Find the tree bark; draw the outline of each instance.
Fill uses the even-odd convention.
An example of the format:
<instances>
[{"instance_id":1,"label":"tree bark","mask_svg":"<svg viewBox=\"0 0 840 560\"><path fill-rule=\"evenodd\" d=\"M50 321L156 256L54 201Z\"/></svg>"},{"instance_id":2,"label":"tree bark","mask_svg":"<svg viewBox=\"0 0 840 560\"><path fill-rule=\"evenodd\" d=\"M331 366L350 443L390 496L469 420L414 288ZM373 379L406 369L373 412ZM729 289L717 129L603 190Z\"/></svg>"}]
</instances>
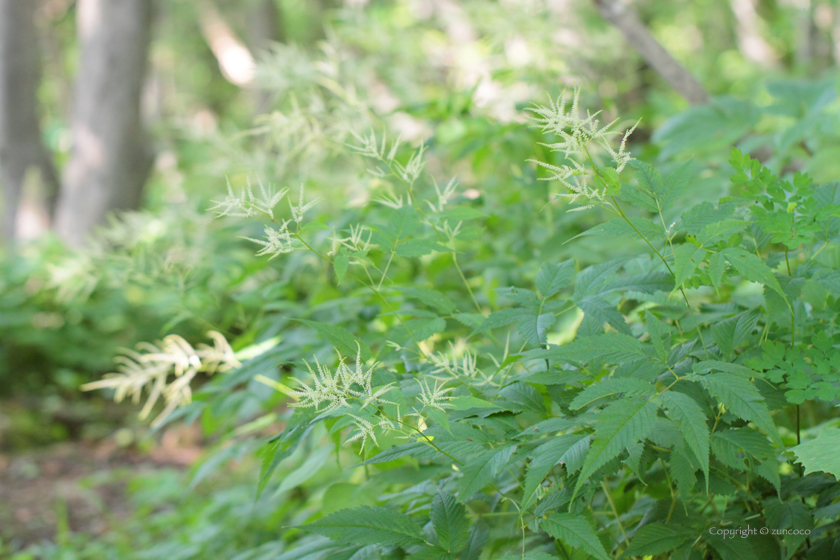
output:
<instances>
[{"instance_id":1,"label":"tree bark","mask_svg":"<svg viewBox=\"0 0 840 560\"><path fill-rule=\"evenodd\" d=\"M142 189L151 167L152 155L142 123L140 104L150 38L151 0L79 0L77 8L80 49L79 70L76 79L71 125L73 144L71 158L66 168L57 213L56 230L69 244L80 245L96 225L101 224L112 210L136 208L139 204Z\"/></svg>"},{"instance_id":2,"label":"tree bark","mask_svg":"<svg viewBox=\"0 0 840 560\"><path fill-rule=\"evenodd\" d=\"M57 186L57 179L51 159L42 142L38 113L37 89L40 77L40 64L37 35L34 23L35 0L0 0L0 178L4 193L1 237L9 241L14 239L17 221L17 213L25 178L28 170L35 168L39 170L48 213L52 214Z\"/></svg>"},{"instance_id":3,"label":"tree bark","mask_svg":"<svg viewBox=\"0 0 840 560\"><path fill-rule=\"evenodd\" d=\"M285 41L282 25L282 15L274 0L259 0L250 7L248 14L248 32L246 40L251 51L259 60L273 43ZM271 93L260 89L259 84L255 82L250 92L254 102L255 111L257 115L264 113L270 108Z\"/></svg>"},{"instance_id":4,"label":"tree bark","mask_svg":"<svg viewBox=\"0 0 840 560\"><path fill-rule=\"evenodd\" d=\"M285 42L286 39L282 25L282 13L275 0L258 0L251 5L247 13L248 25L248 34L247 41L253 53L267 49L273 42Z\"/></svg>"},{"instance_id":5,"label":"tree bark","mask_svg":"<svg viewBox=\"0 0 840 560\"><path fill-rule=\"evenodd\" d=\"M624 36L627 42L638 51L648 64L691 104L704 104L710 102L710 97L700 82L667 51L652 35L633 9L619 0L593 0L604 18L612 23Z\"/></svg>"}]
</instances>

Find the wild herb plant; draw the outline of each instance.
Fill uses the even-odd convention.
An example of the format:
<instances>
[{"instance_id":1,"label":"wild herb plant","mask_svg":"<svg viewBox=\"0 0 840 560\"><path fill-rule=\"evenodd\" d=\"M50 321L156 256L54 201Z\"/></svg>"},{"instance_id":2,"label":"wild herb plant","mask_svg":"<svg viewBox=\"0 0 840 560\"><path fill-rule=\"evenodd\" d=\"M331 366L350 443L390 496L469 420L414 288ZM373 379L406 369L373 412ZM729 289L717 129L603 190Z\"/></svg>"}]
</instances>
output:
<instances>
[{"instance_id":1,"label":"wild herb plant","mask_svg":"<svg viewBox=\"0 0 840 560\"><path fill-rule=\"evenodd\" d=\"M314 203L303 190L287 212L280 203L288 192L247 186L239 196L232 190L215 208L217 214L264 218L264 238L248 237L266 255L283 260L299 252L329 275L336 318L350 299L364 303L345 325L299 317L297 321L329 343L332 352L297 356L279 368L262 366L258 381L276 389L293 411L281 432L265 443L259 493L271 482L272 473L303 444L329 445L351 474L353 498L337 500L347 508L294 516L287 538L295 558L542 559L559 558L835 558L839 557L840 430L832 426L807 426L804 411L835 406L838 395L837 313L840 308L840 184L815 184L803 173L783 178L736 148L729 156L733 172L726 197L681 209L674 204L697 180L690 159L664 175L650 164L633 159L625 146L630 132L581 112L577 92L532 112L557 160L535 163L560 185L557 197L612 217L581 234L605 239L637 237L643 250L580 268L574 260L541 263L538 255L526 256L536 272L530 285L491 288L468 258L491 234L490 219L451 181L442 186L424 171L424 147L411 150L372 134L358 138L353 148L370 162L376 198L348 222L310 216ZM247 381L248 361L231 383ZM345 452L349 447L361 456L354 463ZM337 497L325 489L324 504Z\"/></svg>"}]
</instances>

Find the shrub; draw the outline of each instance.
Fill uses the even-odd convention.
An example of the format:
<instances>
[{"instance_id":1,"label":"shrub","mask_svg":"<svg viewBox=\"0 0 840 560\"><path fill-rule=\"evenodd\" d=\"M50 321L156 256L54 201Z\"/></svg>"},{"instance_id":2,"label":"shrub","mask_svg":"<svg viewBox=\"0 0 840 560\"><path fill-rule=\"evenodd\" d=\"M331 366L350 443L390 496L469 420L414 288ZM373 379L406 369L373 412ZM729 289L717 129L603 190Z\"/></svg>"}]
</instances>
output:
<instances>
[{"instance_id":1,"label":"shrub","mask_svg":"<svg viewBox=\"0 0 840 560\"><path fill-rule=\"evenodd\" d=\"M840 430L820 423L837 399L838 235L840 231L840 186L815 183L804 173L781 176L737 148L730 153L731 176L727 195L683 208L677 205L697 180L691 159L665 172L632 157L624 145L631 128L616 142L617 122L603 126L595 115L582 116L578 93L533 111L535 124L544 130L553 161L538 163L576 208L609 218L576 236L598 240L609 257L592 264L542 258L525 243L497 248L490 200L465 196L454 181L438 183L424 172L424 146L405 152L399 143L371 135L359 137L354 149L371 162L377 198L363 208L350 208L337 219L309 218L315 203L302 189L287 213L280 204L287 193L267 186L230 193L214 207L218 214L265 218L264 237L248 236L269 259L307 259L307 277L324 285L312 285L308 309L290 302L260 347L237 355L244 367L221 377L182 414L207 419L250 401L289 402L284 428L263 447L260 492L272 481L272 473L305 442L334 450L337 460L354 468L334 484L309 489L322 503L290 516L284 541L299 550L295 558L578 558L654 557L705 558L837 557ZM292 485L303 485L320 467L306 460ZM492 287L496 278L529 277L528 285ZM249 387L234 405L223 392L244 384ZM254 380L277 390L272 398Z\"/></svg>"}]
</instances>

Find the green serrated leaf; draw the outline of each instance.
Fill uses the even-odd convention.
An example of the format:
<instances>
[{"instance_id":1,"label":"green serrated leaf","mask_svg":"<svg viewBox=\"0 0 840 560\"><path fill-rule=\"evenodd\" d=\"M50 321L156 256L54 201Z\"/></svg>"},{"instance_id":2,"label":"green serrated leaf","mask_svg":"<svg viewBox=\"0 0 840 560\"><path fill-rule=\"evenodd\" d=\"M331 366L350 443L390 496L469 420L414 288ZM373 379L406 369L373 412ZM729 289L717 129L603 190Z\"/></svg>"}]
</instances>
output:
<instances>
[{"instance_id":1,"label":"green serrated leaf","mask_svg":"<svg viewBox=\"0 0 840 560\"><path fill-rule=\"evenodd\" d=\"M529 507L535 495L537 488L554 465L561 461L566 462L565 456L573 446L586 436L579 434L569 434L550 438L531 452L532 460L526 473L522 501L521 501L523 509Z\"/></svg>"},{"instance_id":2,"label":"green serrated leaf","mask_svg":"<svg viewBox=\"0 0 840 560\"><path fill-rule=\"evenodd\" d=\"M773 456L773 450L765 435L758 431L750 428L737 428L733 429L720 430L713 433L710 439L711 448L716 458L731 468L743 470L747 467L743 458L750 458L753 464L758 464L767 458Z\"/></svg>"},{"instance_id":3,"label":"green serrated leaf","mask_svg":"<svg viewBox=\"0 0 840 560\"><path fill-rule=\"evenodd\" d=\"M783 444L763 398L758 391L753 383L743 377L728 373L713 373L698 377L701 384L731 412L742 419L753 422L768 435L781 447Z\"/></svg>"},{"instance_id":4,"label":"green serrated leaf","mask_svg":"<svg viewBox=\"0 0 840 560\"><path fill-rule=\"evenodd\" d=\"M632 331L627 324L623 316L618 310L616 306L601 298L591 297L580 301L576 303L587 318L601 325L607 323L622 334L630 335Z\"/></svg>"},{"instance_id":5,"label":"green serrated leaf","mask_svg":"<svg viewBox=\"0 0 840 560\"><path fill-rule=\"evenodd\" d=\"M698 235L709 225L732 217L732 209L728 207L719 208L708 202L702 202L691 207L682 214L677 226L680 230L692 235Z\"/></svg>"},{"instance_id":6,"label":"green serrated leaf","mask_svg":"<svg viewBox=\"0 0 840 560\"><path fill-rule=\"evenodd\" d=\"M446 328L446 320L440 317L433 317L431 318L425 318L413 319L408 321L404 321L405 328L412 332L413 338L419 342L425 340L438 333L443 332Z\"/></svg>"},{"instance_id":7,"label":"green serrated leaf","mask_svg":"<svg viewBox=\"0 0 840 560\"><path fill-rule=\"evenodd\" d=\"M544 313L539 315L535 314L521 318L517 323L518 331L526 341L533 345L545 345L547 342L546 330L555 322L555 315L552 313Z\"/></svg>"},{"instance_id":8,"label":"green serrated leaf","mask_svg":"<svg viewBox=\"0 0 840 560\"><path fill-rule=\"evenodd\" d=\"M408 287L400 287L396 289L406 297L420 301L426 305L435 308L441 313L448 314L455 310L455 304L446 296L438 291L424 288Z\"/></svg>"},{"instance_id":9,"label":"green serrated leaf","mask_svg":"<svg viewBox=\"0 0 840 560\"><path fill-rule=\"evenodd\" d=\"M457 553L466 547L469 537L469 526L466 516L466 508L450 494L441 492L434 496L431 511L431 520L438 537L440 547L448 552Z\"/></svg>"},{"instance_id":10,"label":"green serrated leaf","mask_svg":"<svg viewBox=\"0 0 840 560\"><path fill-rule=\"evenodd\" d=\"M797 456L797 461L805 467L805 474L822 471L832 475L840 480L840 429L834 428L823 428L813 440L807 441L790 449Z\"/></svg>"},{"instance_id":11,"label":"green serrated leaf","mask_svg":"<svg viewBox=\"0 0 840 560\"><path fill-rule=\"evenodd\" d=\"M412 206L404 206L397 209L388 209L389 216L387 222L379 227L379 230L394 241L407 238L416 233L420 230L421 225L417 211ZM395 245L391 245L387 248L391 249Z\"/></svg>"},{"instance_id":12,"label":"green serrated leaf","mask_svg":"<svg viewBox=\"0 0 840 560\"><path fill-rule=\"evenodd\" d=\"M704 535L704 539L720 556L721 560L759 560L753 551L753 547L747 538L734 538L730 535L722 535L710 532L708 532Z\"/></svg>"},{"instance_id":13,"label":"green serrated leaf","mask_svg":"<svg viewBox=\"0 0 840 560\"><path fill-rule=\"evenodd\" d=\"M726 258L720 253L716 253L709 257L707 272L715 289L719 289L721 285L726 266Z\"/></svg>"},{"instance_id":14,"label":"green serrated leaf","mask_svg":"<svg viewBox=\"0 0 840 560\"><path fill-rule=\"evenodd\" d=\"M336 284L340 284L344 277L347 271L349 264L349 257L342 254L338 254L334 259L333 263L336 280Z\"/></svg>"},{"instance_id":15,"label":"green serrated leaf","mask_svg":"<svg viewBox=\"0 0 840 560\"><path fill-rule=\"evenodd\" d=\"M750 281L760 283L770 288L776 292L787 302L787 297L771 269L759 257L740 248L734 247L729 247L720 252L732 266L739 271L744 278Z\"/></svg>"},{"instance_id":16,"label":"green serrated leaf","mask_svg":"<svg viewBox=\"0 0 840 560\"><path fill-rule=\"evenodd\" d=\"M645 317L652 344L660 360L667 363L669 353L671 348L670 327L655 316L652 313L648 312Z\"/></svg>"},{"instance_id":17,"label":"green serrated leaf","mask_svg":"<svg viewBox=\"0 0 840 560\"><path fill-rule=\"evenodd\" d=\"M636 231L627 222L624 218L615 218L609 221L599 224L572 238L572 240L582 237L595 236L601 236L613 238L620 237L630 237L637 236ZM664 230L660 225L647 218L635 217L628 217L629 221L648 239L656 239L663 238Z\"/></svg>"},{"instance_id":18,"label":"green serrated leaf","mask_svg":"<svg viewBox=\"0 0 840 560\"><path fill-rule=\"evenodd\" d=\"M436 252L443 252L451 250L435 241L424 239L410 239L399 244L396 248L396 255L400 257L411 258L421 257Z\"/></svg>"},{"instance_id":19,"label":"green serrated leaf","mask_svg":"<svg viewBox=\"0 0 840 560\"><path fill-rule=\"evenodd\" d=\"M813 517L808 506L800 501L796 500L791 500L783 502L778 498L771 498L764 503L763 512L769 528L774 529L810 529L814 527Z\"/></svg>"},{"instance_id":20,"label":"green serrated leaf","mask_svg":"<svg viewBox=\"0 0 840 560\"><path fill-rule=\"evenodd\" d=\"M574 398L569 406L573 410L577 410L586 406L590 406L593 402L606 397L610 397L615 398L615 395L624 393L628 396L646 396L654 394L654 388L652 384L646 381L635 378L614 378L603 379L591 385L585 389Z\"/></svg>"},{"instance_id":21,"label":"green serrated leaf","mask_svg":"<svg viewBox=\"0 0 840 560\"><path fill-rule=\"evenodd\" d=\"M548 518L540 522L540 527L552 537L575 549L579 549L599 560L610 560L610 558L589 522L586 518L580 515L569 513L552 513Z\"/></svg>"},{"instance_id":22,"label":"green serrated leaf","mask_svg":"<svg viewBox=\"0 0 840 560\"><path fill-rule=\"evenodd\" d=\"M474 334L502 327L508 325L528 316L531 312L527 309L521 308L511 308L493 312L490 316L483 320L480 326L474 332Z\"/></svg>"},{"instance_id":23,"label":"green serrated leaf","mask_svg":"<svg viewBox=\"0 0 840 560\"><path fill-rule=\"evenodd\" d=\"M570 259L556 264L543 263L539 272L536 278L536 286L540 293L545 298L550 298L564 288L569 286L573 282L576 270L574 260Z\"/></svg>"},{"instance_id":24,"label":"green serrated leaf","mask_svg":"<svg viewBox=\"0 0 840 560\"><path fill-rule=\"evenodd\" d=\"M668 460L668 469L681 495L690 495L696 485L697 479L696 475L697 467L691 460L691 458L679 445L672 450Z\"/></svg>"},{"instance_id":25,"label":"green serrated leaf","mask_svg":"<svg viewBox=\"0 0 840 560\"><path fill-rule=\"evenodd\" d=\"M301 528L317 533L337 541L363 545L400 546L404 547L424 543L422 531L419 525L410 517L403 513L389 508L374 506L364 506L338 511Z\"/></svg>"},{"instance_id":26,"label":"green serrated leaf","mask_svg":"<svg viewBox=\"0 0 840 560\"><path fill-rule=\"evenodd\" d=\"M648 523L639 529L631 540L630 545L624 553L621 558L649 556L655 556L675 549L689 540L696 538L695 532L685 527L660 523Z\"/></svg>"},{"instance_id":27,"label":"green serrated leaf","mask_svg":"<svg viewBox=\"0 0 840 560\"><path fill-rule=\"evenodd\" d=\"M608 462L616 457L630 444L644 439L653 427L658 405L654 400L648 401L642 398L634 397L629 397L616 402L605 409L598 418L596 432L574 490L575 496L592 474Z\"/></svg>"},{"instance_id":28,"label":"green serrated leaf","mask_svg":"<svg viewBox=\"0 0 840 560\"><path fill-rule=\"evenodd\" d=\"M510 459L517 446L509 446L504 448L489 450L473 460L468 462L460 468L463 475L459 481L458 486L459 490L458 501L463 503L473 495L490 483Z\"/></svg>"},{"instance_id":29,"label":"green serrated leaf","mask_svg":"<svg viewBox=\"0 0 840 560\"><path fill-rule=\"evenodd\" d=\"M303 319L296 319L300 322L315 329L324 338L338 350L344 357L355 357L360 347L363 361L371 358L371 351L367 344L356 338L352 333L341 327L336 326Z\"/></svg>"},{"instance_id":30,"label":"green serrated leaf","mask_svg":"<svg viewBox=\"0 0 840 560\"><path fill-rule=\"evenodd\" d=\"M642 343L631 336L618 333L610 333L588 337L580 337L576 339L569 345L542 350L529 351L526 356L536 358L548 358L553 360L570 361L585 363L596 359L600 359L606 362L620 364L639 360L645 357Z\"/></svg>"},{"instance_id":31,"label":"green serrated leaf","mask_svg":"<svg viewBox=\"0 0 840 560\"><path fill-rule=\"evenodd\" d=\"M674 283L676 288L682 287L685 281L693 275L705 256L706 250L701 247L697 247L689 243L678 246L674 250L674 257L675 261L673 270L675 279Z\"/></svg>"},{"instance_id":32,"label":"green serrated leaf","mask_svg":"<svg viewBox=\"0 0 840 560\"><path fill-rule=\"evenodd\" d=\"M453 315L456 320L466 326L476 329L484 322L486 318L484 315L477 313L457 313Z\"/></svg>"},{"instance_id":33,"label":"green serrated leaf","mask_svg":"<svg viewBox=\"0 0 840 560\"><path fill-rule=\"evenodd\" d=\"M678 424L681 432L689 448L693 452L699 463L707 481L709 473L709 441L710 433L706 416L699 404L693 399L687 395L671 391L666 391L661 394L666 409Z\"/></svg>"}]
</instances>

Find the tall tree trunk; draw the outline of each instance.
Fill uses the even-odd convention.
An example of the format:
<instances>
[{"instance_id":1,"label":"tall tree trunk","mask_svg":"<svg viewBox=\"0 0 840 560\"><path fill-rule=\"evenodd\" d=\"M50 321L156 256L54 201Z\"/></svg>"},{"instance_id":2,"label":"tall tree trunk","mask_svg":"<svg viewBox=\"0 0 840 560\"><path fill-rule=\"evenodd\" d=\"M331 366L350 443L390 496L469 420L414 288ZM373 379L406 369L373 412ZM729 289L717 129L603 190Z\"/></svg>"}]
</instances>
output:
<instances>
[{"instance_id":1,"label":"tall tree trunk","mask_svg":"<svg viewBox=\"0 0 840 560\"><path fill-rule=\"evenodd\" d=\"M273 43L286 41L282 27L282 13L274 0L259 0L251 5L248 14L248 31L246 39L248 46L257 59L261 57L263 52L268 50ZM258 115L266 112L270 105L271 97L270 92L260 89L259 84L255 83L252 87L251 92L255 108L255 113Z\"/></svg>"},{"instance_id":2,"label":"tall tree trunk","mask_svg":"<svg viewBox=\"0 0 840 560\"><path fill-rule=\"evenodd\" d=\"M619 0L593 0L597 7L604 18L612 23L623 35L628 43L638 51L648 64L691 104L704 104L709 102L710 98L702 84L663 47L653 36L633 9Z\"/></svg>"},{"instance_id":3,"label":"tall tree trunk","mask_svg":"<svg viewBox=\"0 0 840 560\"><path fill-rule=\"evenodd\" d=\"M79 69L76 80L71 126L73 141L72 155L66 169L58 206L56 230L68 243L79 245L95 226L103 222L110 211L117 209L130 209L138 206L142 189L151 166L152 154L142 125L140 101L147 61L151 16L151 0L79 0L77 10L79 37L81 47Z\"/></svg>"},{"instance_id":4,"label":"tall tree trunk","mask_svg":"<svg viewBox=\"0 0 840 560\"><path fill-rule=\"evenodd\" d=\"M40 64L37 37L34 22L35 0L0 0L0 179L4 193L1 237L11 241L15 237L17 212L27 171L33 167L39 170L49 213L51 216L57 187L56 176L52 162L42 142L38 116L37 90L40 76Z\"/></svg>"},{"instance_id":5,"label":"tall tree trunk","mask_svg":"<svg viewBox=\"0 0 840 560\"><path fill-rule=\"evenodd\" d=\"M835 66L840 67L840 6L833 7L833 17L832 26L830 32L832 47L832 58Z\"/></svg>"}]
</instances>

